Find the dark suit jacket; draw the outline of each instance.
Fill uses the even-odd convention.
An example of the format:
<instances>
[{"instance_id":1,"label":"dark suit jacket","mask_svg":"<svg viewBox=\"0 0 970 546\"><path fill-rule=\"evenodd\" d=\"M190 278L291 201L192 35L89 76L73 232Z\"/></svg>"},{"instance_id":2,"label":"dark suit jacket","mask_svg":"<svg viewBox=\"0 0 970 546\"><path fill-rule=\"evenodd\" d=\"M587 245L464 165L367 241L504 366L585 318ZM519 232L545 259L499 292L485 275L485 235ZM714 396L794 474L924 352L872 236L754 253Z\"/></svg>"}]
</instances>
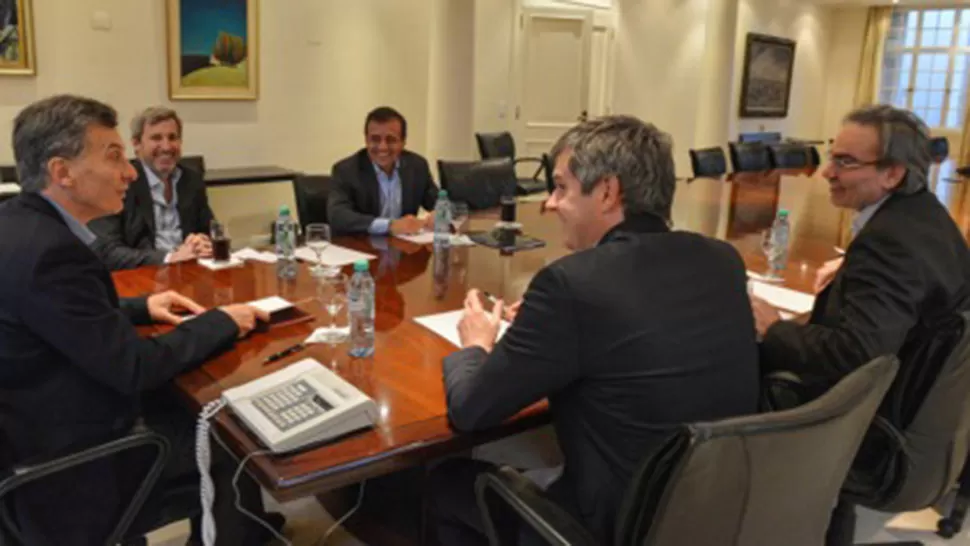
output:
<instances>
[{"instance_id":1,"label":"dark suit jacket","mask_svg":"<svg viewBox=\"0 0 970 546\"><path fill-rule=\"evenodd\" d=\"M550 487L549 495L570 511L605 544L612 543L613 522L634 468L680 424L746 414L756 411L759 384L756 347L743 263L736 251L727 244L686 232L669 232L663 222L652 215L630 219L605 237L599 246L563 258L541 270L532 281L517 317L490 355L473 346L445 358L444 369L449 417L459 430L476 430L494 426L531 404L548 396L554 425L565 460L564 476Z\"/></svg>"},{"instance_id":2,"label":"dark suit jacket","mask_svg":"<svg viewBox=\"0 0 970 546\"><path fill-rule=\"evenodd\" d=\"M141 339L132 324L150 321L144 299L119 301L110 275L97 256L72 233L54 208L37 194L23 194L0 207L0 303L0 460L6 470L10 465L65 454L127 433L139 414L139 393L159 386L233 344L238 331L233 321L223 312L210 311L164 335ZM102 529L129 500L124 487L138 470L126 464L93 464L53 480L18 499L18 506L28 507L18 513L29 518L38 529L55 534L29 543L89 544L87 533Z\"/></svg>"},{"instance_id":3,"label":"dark suit jacket","mask_svg":"<svg viewBox=\"0 0 970 546\"><path fill-rule=\"evenodd\" d=\"M336 163L332 168L332 183L328 199L328 217L331 227L335 232L347 234L358 233L367 233L370 225L381 213L381 194L376 174L366 149L362 149L355 154ZM399 169L402 188L402 215L416 215L420 206L430 211L434 208L438 193L438 188L434 182L427 162L422 156L405 150L401 155Z\"/></svg>"},{"instance_id":4,"label":"dark suit jacket","mask_svg":"<svg viewBox=\"0 0 970 546\"><path fill-rule=\"evenodd\" d=\"M131 184L126 195L124 208L121 213L92 221L88 225L99 237L93 248L110 270L130 269L148 265L158 265L163 263L167 251L155 249L155 217L151 191L145 172L145 168L140 161L134 159L133 164L138 172L138 178ZM201 174L189 168L182 167L182 173L176 187L180 220L183 237L195 233L208 234L213 215L208 203L205 184Z\"/></svg>"},{"instance_id":5,"label":"dark suit jacket","mask_svg":"<svg viewBox=\"0 0 970 546\"><path fill-rule=\"evenodd\" d=\"M777 323L767 331L761 346L764 371L786 370L795 372L811 385L826 389L856 368L881 355L899 355L906 369L905 354L917 354L916 347L930 341L938 327L958 313L970 309L970 256L965 239L937 197L928 190L907 196L895 195L886 200L847 248L844 264L831 284L817 297L808 326L785 321Z\"/></svg>"}]
</instances>

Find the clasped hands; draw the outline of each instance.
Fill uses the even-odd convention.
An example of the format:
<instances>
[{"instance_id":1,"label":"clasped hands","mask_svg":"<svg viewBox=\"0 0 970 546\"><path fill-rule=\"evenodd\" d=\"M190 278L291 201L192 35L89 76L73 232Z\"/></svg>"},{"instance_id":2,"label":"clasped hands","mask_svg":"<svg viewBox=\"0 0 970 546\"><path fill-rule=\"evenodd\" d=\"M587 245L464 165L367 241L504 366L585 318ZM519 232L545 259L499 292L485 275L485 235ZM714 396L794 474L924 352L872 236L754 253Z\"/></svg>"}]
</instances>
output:
<instances>
[{"instance_id":1,"label":"clasped hands","mask_svg":"<svg viewBox=\"0 0 970 546\"><path fill-rule=\"evenodd\" d=\"M177 292L170 290L147 297L147 303L149 314L153 321L173 325L179 325L190 317L178 316L177 311L186 310L193 316L203 313L207 310L193 300ZM222 312L229 316L238 328L238 337L242 338L255 329L258 320L265 322L269 320L269 313L263 310L247 304L233 304L217 308Z\"/></svg>"},{"instance_id":2,"label":"clasped hands","mask_svg":"<svg viewBox=\"0 0 970 546\"><path fill-rule=\"evenodd\" d=\"M182 245L170 253L167 259L167 263L176 263L199 258L210 258L212 255L212 243L210 239L207 235L199 233L187 235Z\"/></svg>"}]
</instances>

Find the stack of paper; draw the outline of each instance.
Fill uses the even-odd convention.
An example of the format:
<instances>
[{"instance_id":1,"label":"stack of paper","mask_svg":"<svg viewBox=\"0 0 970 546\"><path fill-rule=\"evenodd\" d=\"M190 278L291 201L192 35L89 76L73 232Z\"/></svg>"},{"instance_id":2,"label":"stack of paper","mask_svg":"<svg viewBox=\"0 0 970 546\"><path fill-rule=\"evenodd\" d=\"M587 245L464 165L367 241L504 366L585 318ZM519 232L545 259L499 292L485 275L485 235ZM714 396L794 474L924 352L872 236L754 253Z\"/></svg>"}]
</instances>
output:
<instances>
[{"instance_id":1,"label":"stack of paper","mask_svg":"<svg viewBox=\"0 0 970 546\"><path fill-rule=\"evenodd\" d=\"M749 289L753 295L765 301L776 308L786 310L796 314L803 314L811 311L814 304L814 297L808 294L782 287L768 284L752 280L749 284Z\"/></svg>"},{"instance_id":2,"label":"stack of paper","mask_svg":"<svg viewBox=\"0 0 970 546\"><path fill-rule=\"evenodd\" d=\"M417 244L433 244L434 240L434 233L431 231L422 231L417 234L411 235L395 235L395 237ZM475 244L467 235L461 234L450 234L449 245L452 246L470 246Z\"/></svg>"},{"instance_id":3,"label":"stack of paper","mask_svg":"<svg viewBox=\"0 0 970 546\"><path fill-rule=\"evenodd\" d=\"M239 267L244 265L244 261L233 256L229 261L216 261L212 259L198 259L198 264L210 270L217 271L230 268Z\"/></svg>"},{"instance_id":4,"label":"stack of paper","mask_svg":"<svg viewBox=\"0 0 970 546\"><path fill-rule=\"evenodd\" d=\"M325 266L334 267L340 267L352 264L359 260L374 260L376 256L360 252L336 245L330 244L322 253L320 262ZM312 263L317 263L317 255L309 248L304 246L296 249L295 256L299 259Z\"/></svg>"},{"instance_id":5,"label":"stack of paper","mask_svg":"<svg viewBox=\"0 0 970 546\"><path fill-rule=\"evenodd\" d=\"M418 323L447 340L457 347L461 346L460 339L458 333L458 325L462 317L463 310L452 311L420 317L413 319ZM510 325L508 322L503 320L500 324L497 339L502 337Z\"/></svg>"},{"instance_id":6,"label":"stack of paper","mask_svg":"<svg viewBox=\"0 0 970 546\"><path fill-rule=\"evenodd\" d=\"M272 264L277 262L277 258L274 252L261 252L248 247L238 250L232 254L233 259L246 260L253 260Z\"/></svg>"}]
</instances>

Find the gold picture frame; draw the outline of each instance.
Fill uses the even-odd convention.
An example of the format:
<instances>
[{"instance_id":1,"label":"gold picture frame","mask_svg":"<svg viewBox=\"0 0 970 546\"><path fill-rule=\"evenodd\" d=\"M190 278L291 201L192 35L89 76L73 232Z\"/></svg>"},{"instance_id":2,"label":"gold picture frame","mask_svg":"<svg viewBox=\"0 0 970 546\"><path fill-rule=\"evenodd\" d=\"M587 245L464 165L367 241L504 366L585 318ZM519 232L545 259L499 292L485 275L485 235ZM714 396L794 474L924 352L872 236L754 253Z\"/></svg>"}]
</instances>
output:
<instances>
[{"instance_id":1,"label":"gold picture frame","mask_svg":"<svg viewBox=\"0 0 970 546\"><path fill-rule=\"evenodd\" d=\"M169 95L172 100L257 100L259 85L259 39L258 18L259 0L167 0L167 48Z\"/></svg>"},{"instance_id":2,"label":"gold picture frame","mask_svg":"<svg viewBox=\"0 0 970 546\"><path fill-rule=\"evenodd\" d=\"M0 75L31 76L36 75L36 68L34 46L32 0L0 0Z\"/></svg>"}]
</instances>

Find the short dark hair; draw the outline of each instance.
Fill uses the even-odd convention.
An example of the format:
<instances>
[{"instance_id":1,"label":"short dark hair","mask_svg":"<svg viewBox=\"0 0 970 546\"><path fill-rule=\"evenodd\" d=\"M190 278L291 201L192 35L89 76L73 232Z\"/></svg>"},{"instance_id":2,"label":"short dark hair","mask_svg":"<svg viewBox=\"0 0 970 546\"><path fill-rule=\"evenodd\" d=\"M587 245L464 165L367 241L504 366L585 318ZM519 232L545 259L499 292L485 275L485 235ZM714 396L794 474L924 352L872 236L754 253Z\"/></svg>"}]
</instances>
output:
<instances>
[{"instance_id":1,"label":"short dark hair","mask_svg":"<svg viewBox=\"0 0 970 546\"><path fill-rule=\"evenodd\" d=\"M879 165L883 168L899 164L907 170L902 182L892 191L906 195L912 194L927 188L930 164L932 160L930 150L930 130L925 122L913 112L886 104L881 104L862 107L852 111L844 119L844 123L851 123L874 128L879 135Z\"/></svg>"},{"instance_id":2,"label":"short dark hair","mask_svg":"<svg viewBox=\"0 0 970 546\"><path fill-rule=\"evenodd\" d=\"M49 179L47 164L54 157L72 159L81 155L85 147L88 127L101 126L112 129L118 126L117 112L111 106L93 99L71 95L56 95L33 103L22 110L15 118L13 128L13 150L23 192L39 193L47 187Z\"/></svg>"},{"instance_id":3,"label":"short dark hair","mask_svg":"<svg viewBox=\"0 0 970 546\"><path fill-rule=\"evenodd\" d=\"M178 135L181 139L183 126L182 121L175 110L166 107L158 106L154 106L145 109L139 113L132 119L131 126L132 135L133 139L140 141L143 135L145 128L169 120L175 121L178 131Z\"/></svg>"},{"instance_id":4,"label":"short dark hair","mask_svg":"<svg viewBox=\"0 0 970 546\"><path fill-rule=\"evenodd\" d=\"M403 115L392 107L386 106L381 106L368 113L365 122L364 133L367 134L367 128L371 122L384 123L394 120L398 120L401 125L401 136L402 140L406 140L407 136L407 122Z\"/></svg>"}]
</instances>

